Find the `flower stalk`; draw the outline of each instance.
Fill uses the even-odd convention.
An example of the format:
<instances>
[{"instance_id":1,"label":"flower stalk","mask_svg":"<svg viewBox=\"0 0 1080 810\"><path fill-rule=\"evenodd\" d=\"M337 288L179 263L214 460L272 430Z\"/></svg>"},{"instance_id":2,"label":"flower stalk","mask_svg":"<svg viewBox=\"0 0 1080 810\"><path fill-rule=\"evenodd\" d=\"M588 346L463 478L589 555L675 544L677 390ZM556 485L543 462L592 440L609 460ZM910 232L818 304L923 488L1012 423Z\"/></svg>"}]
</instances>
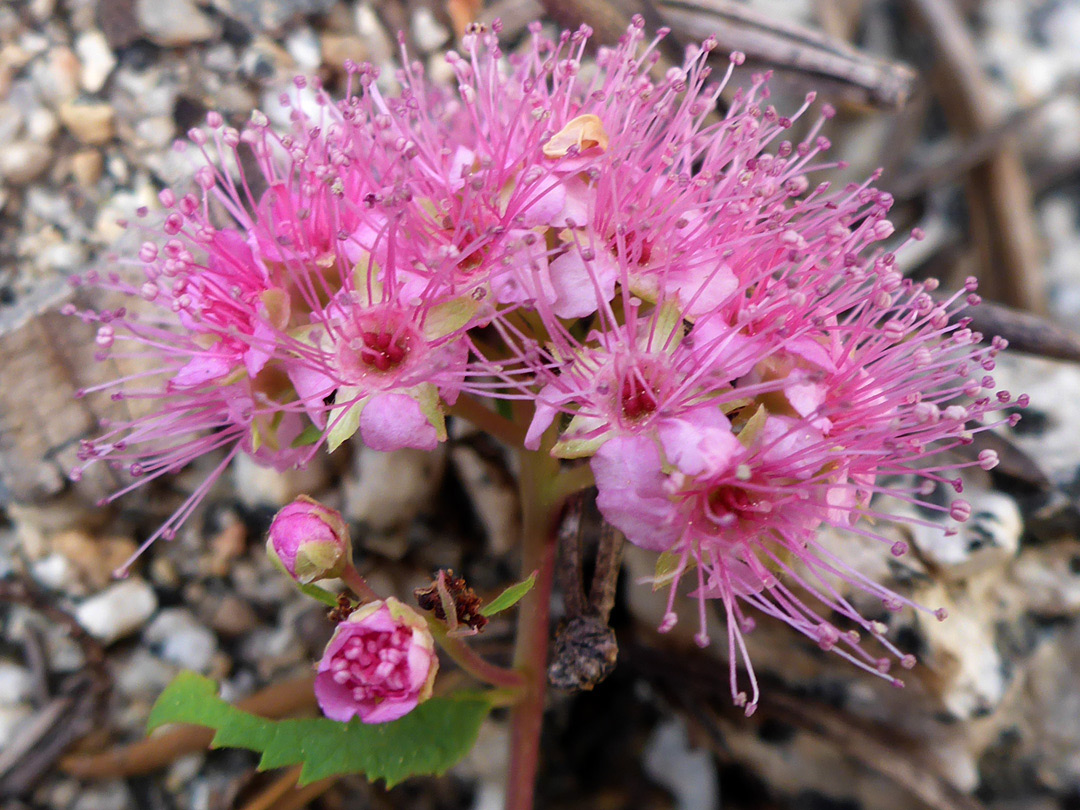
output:
<instances>
[{"instance_id":1,"label":"flower stalk","mask_svg":"<svg viewBox=\"0 0 1080 810\"><path fill-rule=\"evenodd\" d=\"M519 671L498 666L481 656L460 638L449 634L445 623L431 615L427 615L427 621L436 642L450 658L463 670L478 680L503 690L506 694L505 699L511 703L519 701L525 689L525 676Z\"/></svg>"},{"instance_id":2,"label":"flower stalk","mask_svg":"<svg viewBox=\"0 0 1080 810\"><path fill-rule=\"evenodd\" d=\"M566 496L553 501L549 485L557 474L557 462L546 452L520 451L519 456L521 467L519 489L521 495L523 535L521 572L525 575L538 570L536 585L519 606L514 664L525 677L525 688L522 698L511 710L511 752L505 810L532 810L538 769L546 682L546 670L549 640L550 601L554 579L557 521Z\"/></svg>"}]
</instances>

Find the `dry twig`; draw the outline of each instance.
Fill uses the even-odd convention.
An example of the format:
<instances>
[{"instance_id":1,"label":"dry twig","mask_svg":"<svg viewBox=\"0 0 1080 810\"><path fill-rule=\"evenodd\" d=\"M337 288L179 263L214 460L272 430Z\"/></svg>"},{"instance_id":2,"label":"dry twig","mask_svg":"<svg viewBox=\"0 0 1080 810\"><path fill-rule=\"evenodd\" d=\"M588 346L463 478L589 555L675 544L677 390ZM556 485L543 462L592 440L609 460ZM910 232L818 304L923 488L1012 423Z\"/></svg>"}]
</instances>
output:
<instances>
[{"instance_id":1,"label":"dry twig","mask_svg":"<svg viewBox=\"0 0 1080 810\"><path fill-rule=\"evenodd\" d=\"M104 650L72 617L51 602L48 595L40 591L29 582L11 579L0 582L0 602L20 604L42 615L50 622L64 628L70 637L82 650L85 662L83 670L66 677L54 694L48 691L47 664L42 655L37 664L41 694L45 701L36 714L26 725L21 726L0 752L0 796L9 797L23 795L37 783L69 746L93 730L101 720L111 683L105 664ZM31 662L40 657L32 654Z\"/></svg>"},{"instance_id":2,"label":"dry twig","mask_svg":"<svg viewBox=\"0 0 1080 810\"><path fill-rule=\"evenodd\" d=\"M615 598L617 580L621 568L623 535L605 522L601 522L596 560L588 597L585 596L583 554L585 525L582 495L578 495L569 503L559 534L558 580L564 599L566 616L556 633L548 673L549 682L560 689L590 690L607 677L615 667L618 651L617 642L608 622Z\"/></svg>"},{"instance_id":3,"label":"dry twig","mask_svg":"<svg viewBox=\"0 0 1080 810\"><path fill-rule=\"evenodd\" d=\"M998 151L969 174L968 193L972 229L981 252L987 294L1015 307L1039 313L1047 312L1036 230L1031 208L1031 191L1015 138L1006 136ZM946 114L965 137L976 139L999 125L1004 117L991 107L988 83L979 63L974 43L952 0L906 0L911 12L921 22L936 46L938 60L934 74Z\"/></svg>"},{"instance_id":4,"label":"dry twig","mask_svg":"<svg viewBox=\"0 0 1080 810\"><path fill-rule=\"evenodd\" d=\"M60 770L72 776L90 779L117 778L143 774L164 766L183 755L206 749L213 737L213 730L185 725L147 739L98 754L68 756L59 762ZM316 705L313 688L313 677L304 677L272 685L237 703L237 708L266 718L275 719L313 710Z\"/></svg>"},{"instance_id":5,"label":"dry twig","mask_svg":"<svg viewBox=\"0 0 1080 810\"><path fill-rule=\"evenodd\" d=\"M717 37L720 54L736 50L744 52L749 60L805 75L816 90L828 84L830 92L851 102L889 109L903 108L913 91L917 74L908 66L874 57L822 32L768 15L745 4L726 0L661 0L658 8L663 19L684 41L699 41L710 35Z\"/></svg>"}]
</instances>

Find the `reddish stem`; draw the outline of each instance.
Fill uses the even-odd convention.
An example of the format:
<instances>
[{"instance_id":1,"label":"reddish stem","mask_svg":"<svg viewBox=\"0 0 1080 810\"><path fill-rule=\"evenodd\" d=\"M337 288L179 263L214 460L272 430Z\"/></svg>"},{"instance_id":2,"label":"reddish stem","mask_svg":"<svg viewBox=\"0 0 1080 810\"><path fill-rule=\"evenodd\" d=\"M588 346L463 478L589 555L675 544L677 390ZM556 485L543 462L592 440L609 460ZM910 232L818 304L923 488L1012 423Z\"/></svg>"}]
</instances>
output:
<instances>
[{"instance_id":1,"label":"reddish stem","mask_svg":"<svg viewBox=\"0 0 1080 810\"><path fill-rule=\"evenodd\" d=\"M538 769L546 682L546 671L549 636L549 613L555 557L555 527L562 500L549 497L550 483L558 470L550 456L541 451L537 453L522 452L521 484L523 519L522 573L524 577L536 569L538 573L535 586L518 607L518 621L514 665L526 677L523 697L513 708L511 714L511 753L505 810L532 810Z\"/></svg>"},{"instance_id":2,"label":"reddish stem","mask_svg":"<svg viewBox=\"0 0 1080 810\"><path fill-rule=\"evenodd\" d=\"M370 602L379 600L381 597L369 587L365 579L354 566L350 563L345 569L340 577L345 584L349 587L360 600L362 602Z\"/></svg>"}]
</instances>

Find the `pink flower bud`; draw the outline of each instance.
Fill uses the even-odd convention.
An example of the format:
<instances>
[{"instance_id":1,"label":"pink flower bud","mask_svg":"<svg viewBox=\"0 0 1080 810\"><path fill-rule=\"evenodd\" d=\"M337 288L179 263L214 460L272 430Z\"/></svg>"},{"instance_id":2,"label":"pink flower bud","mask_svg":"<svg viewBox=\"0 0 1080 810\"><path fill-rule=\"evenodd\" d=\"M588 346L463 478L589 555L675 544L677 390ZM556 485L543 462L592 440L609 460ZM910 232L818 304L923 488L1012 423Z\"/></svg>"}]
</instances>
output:
<instances>
[{"instance_id":1,"label":"pink flower bud","mask_svg":"<svg viewBox=\"0 0 1080 810\"><path fill-rule=\"evenodd\" d=\"M401 718L431 696L438 663L433 638L424 619L416 612L391 596L385 600L365 604L338 625L320 661L314 687L317 700L324 714L331 719L344 722L357 715L363 723L383 723Z\"/></svg>"},{"instance_id":2,"label":"pink flower bud","mask_svg":"<svg viewBox=\"0 0 1080 810\"><path fill-rule=\"evenodd\" d=\"M301 584L308 584L320 579L338 576L351 561L351 545L346 524L339 513L303 494L278 512L271 523L267 546L268 554L292 577Z\"/></svg>"}]
</instances>

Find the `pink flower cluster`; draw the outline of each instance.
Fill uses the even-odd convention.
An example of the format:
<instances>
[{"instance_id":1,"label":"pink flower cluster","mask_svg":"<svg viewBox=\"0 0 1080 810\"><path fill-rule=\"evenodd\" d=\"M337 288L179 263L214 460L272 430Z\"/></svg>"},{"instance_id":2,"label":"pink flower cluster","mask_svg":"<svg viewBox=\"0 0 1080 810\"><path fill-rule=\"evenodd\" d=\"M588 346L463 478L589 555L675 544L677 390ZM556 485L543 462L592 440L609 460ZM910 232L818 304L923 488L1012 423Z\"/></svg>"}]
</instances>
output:
<instances>
[{"instance_id":1,"label":"pink flower cluster","mask_svg":"<svg viewBox=\"0 0 1080 810\"><path fill-rule=\"evenodd\" d=\"M977 300L973 285L947 298L898 274L893 254L874 246L894 233L886 217L892 200L868 183L837 188L811 178L829 167L820 130L832 110L801 122L814 97L788 118L770 106L766 76L733 93L723 116L715 112L739 53L719 82L710 83L710 41L688 51L684 65L652 79L658 54L638 18L617 45L586 60L587 28L548 41L534 25L529 48L504 59L494 31L468 34L462 53L447 53L457 88L433 87L406 55L394 95L383 94L372 66L350 66L350 91L336 103L316 84L297 81L312 103L293 108L293 129L280 135L257 113L241 132L214 115L189 137L205 156L193 193L161 193L165 224L137 255L143 279L130 285L117 273L95 281L133 296L136 305L82 316L98 322L101 349L151 363L113 396L152 400L155 411L82 446L84 466L102 460L124 466L139 482L173 471L208 451L244 452L279 469L303 464L324 447L332 450L355 433L372 449L431 448L447 437L443 418L460 396L523 399L536 403L525 446L592 464L601 513L634 544L669 555L672 601L683 575L694 577L703 645L707 600L718 600L726 612L732 694L751 711L758 694L743 642L750 605L882 675L890 662L862 650L857 631L838 629L830 616L841 615L902 656L834 587L838 577L899 609L905 600L860 576L815 539L823 525L883 539L862 517L885 521L872 500L881 491L964 520L971 509L960 499L942 507L926 502L926 485L960 486L954 472L966 463L929 459L985 430L1010 399L989 376L1003 341L984 342L958 313ZM170 535L206 492L203 486L158 534ZM740 658L750 674L749 694L736 683ZM994 466L989 452L969 464Z\"/></svg>"}]
</instances>

